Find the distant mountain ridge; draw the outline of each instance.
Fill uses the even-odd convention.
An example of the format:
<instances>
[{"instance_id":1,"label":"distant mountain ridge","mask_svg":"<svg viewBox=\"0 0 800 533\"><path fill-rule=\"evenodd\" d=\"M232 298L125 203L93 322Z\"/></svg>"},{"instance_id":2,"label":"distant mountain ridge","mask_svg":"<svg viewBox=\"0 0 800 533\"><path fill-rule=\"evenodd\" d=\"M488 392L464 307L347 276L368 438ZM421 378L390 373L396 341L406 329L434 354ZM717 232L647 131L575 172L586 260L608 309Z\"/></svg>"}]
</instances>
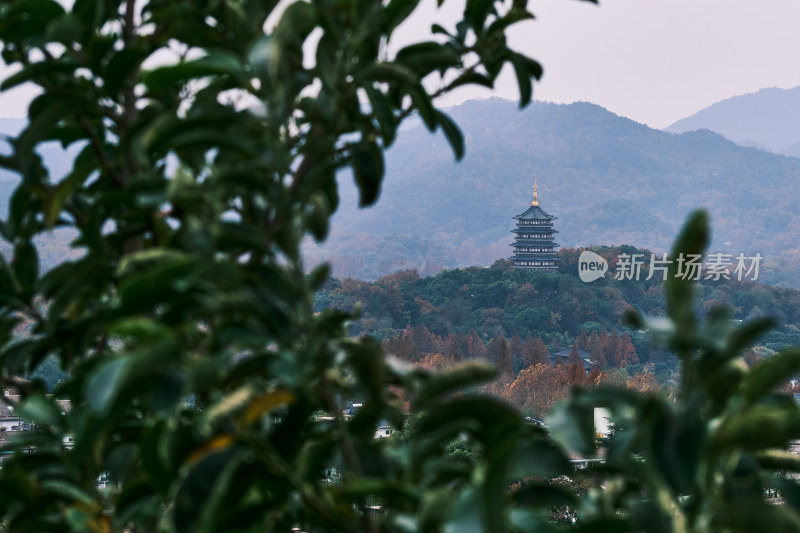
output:
<instances>
[{"instance_id":1,"label":"distant mountain ridge","mask_svg":"<svg viewBox=\"0 0 800 533\"><path fill-rule=\"evenodd\" d=\"M415 238L439 259L438 268L476 264L461 254L470 249L473 257L483 257L482 265L510 255L512 217L528 208L534 173L538 176L541 206L556 217L557 239L564 247L596 244L631 244L657 250L668 250L684 218L696 207L707 207L712 213L715 249L729 253L762 253L765 257L762 279L798 286L788 265L800 265L799 229L794 217L800 196L800 160L741 146L707 130L676 135L652 129L586 102L566 105L535 103L520 112L512 102L493 99L468 102L449 111L466 134L467 156L456 165L444 140L419 127L404 131L387 155L387 174L381 198L375 208L360 210L355 207L355 192L349 176L340 180L343 203L334 219L331 242L307 249L311 261L331 260L338 276L373 278L392 271L393 265L412 266L402 251ZM358 267L340 268L354 259L362 260ZM359 235L372 235L361 247ZM396 241L398 234L403 236L402 248ZM373 262L363 261L369 254L375 257Z\"/></svg>"},{"instance_id":2,"label":"distant mountain ridge","mask_svg":"<svg viewBox=\"0 0 800 533\"><path fill-rule=\"evenodd\" d=\"M342 203L333 220L330 238L320 246L306 245L309 266L324 259L333 262L335 276L370 279L402 269L416 269L425 275L456 266L487 265L511 255L513 217L529 207L534 174L538 176L540 205L556 218L557 240L563 246L630 244L658 251L668 249L685 218L695 207L708 207L712 216L715 250L730 253L762 253L761 280L800 287L800 219L795 216L800 199L800 160L741 146L707 130L676 135L652 129L589 103L562 105L535 102L521 112L513 102L493 99L469 102L448 110L464 131L468 155L457 165L441 134L432 135L420 126L404 129L387 154L387 174L380 199L375 207L361 211L356 205L357 194L350 177L343 172L339 180ZM68 252L68 237L50 234L41 237L44 267L51 266ZM51 143L40 149L56 180L64 175L72 149L66 153ZM0 211L6 216L9 196L18 178L0 176ZM20 126L0 121L0 128Z\"/></svg>"},{"instance_id":3,"label":"distant mountain ridge","mask_svg":"<svg viewBox=\"0 0 800 533\"><path fill-rule=\"evenodd\" d=\"M666 132L677 133L703 129L708 129L744 146L753 146L786 155L800 156L800 87L785 89L773 88L762 89L755 93L735 96L714 104L665 128Z\"/></svg>"}]
</instances>

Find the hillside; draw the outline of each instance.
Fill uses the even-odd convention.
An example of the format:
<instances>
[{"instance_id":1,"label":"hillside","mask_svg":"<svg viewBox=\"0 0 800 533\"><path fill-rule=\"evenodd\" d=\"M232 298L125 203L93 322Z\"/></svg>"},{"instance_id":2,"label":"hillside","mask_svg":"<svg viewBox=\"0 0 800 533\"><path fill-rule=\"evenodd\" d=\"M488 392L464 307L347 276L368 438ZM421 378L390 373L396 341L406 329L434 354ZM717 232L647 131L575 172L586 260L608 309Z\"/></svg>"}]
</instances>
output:
<instances>
[{"instance_id":1,"label":"hillside","mask_svg":"<svg viewBox=\"0 0 800 533\"><path fill-rule=\"evenodd\" d=\"M485 264L510 255L512 217L527 208L534 174L538 175L541 207L557 217L558 241L565 246L629 243L657 250L667 249L688 212L702 205L712 212L715 250L763 254L763 280L797 285L793 276L800 259L795 211L799 199L800 160L737 145L715 133L703 131L677 135L654 130L588 103L564 105L537 103L520 112L513 103L494 99L468 102L451 110L452 116L463 126L468 152L461 164L456 164L443 139L417 127L404 131L387 155L387 175L381 199L375 209L357 210L352 182L346 175L340 179L343 203L334 220L331 241L320 248L308 247L311 260L332 259L337 275L372 279L400 268L423 268L426 261L410 261L396 243L401 235L407 248L413 240L433 251L443 267Z\"/></svg>"},{"instance_id":2,"label":"hillside","mask_svg":"<svg viewBox=\"0 0 800 533\"><path fill-rule=\"evenodd\" d=\"M767 88L751 94L735 96L714 104L665 128L667 132L680 133L694 130L707 129L720 134L742 145L759 147L777 153L795 156L800 156L800 86L791 89Z\"/></svg>"},{"instance_id":3,"label":"hillside","mask_svg":"<svg viewBox=\"0 0 800 533\"><path fill-rule=\"evenodd\" d=\"M619 281L610 276L592 283L582 283L575 274L577 255L567 250L561 250L562 267L554 274L514 269L505 261L486 268L473 267L447 270L429 277L420 277L416 271L406 271L383 277L374 282L332 279L316 296L316 310L331 307L348 311L361 307L361 317L352 323L351 335L369 334L381 340L391 339L406 329L420 330L405 351L420 356L431 351L425 344L443 341L454 335L474 337L487 344L495 337L541 338L551 351L569 348L583 333L625 331L621 318L623 312L632 307L649 316L664 315L663 291L657 278ZM734 319L746 320L765 315L777 317L781 326L760 340L767 353L800 343L800 292L790 289L763 286L756 283L719 280L698 282L698 313L703 314L721 303L728 307ZM651 347L648 334L628 330L641 363L674 362L668 355ZM610 260L624 251L631 253L631 247L617 248L599 247L594 250ZM439 349L446 356L449 348ZM441 340L430 340L430 334Z\"/></svg>"},{"instance_id":4,"label":"hillside","mask_svg":"<svg viewBox=\"0 0 800 533\"><path fill-rule=\"evenodd\" d=\"M512 217L527 208L534 174L538 175L542 208L556 216L557 239L563 247L627 243L656 250L668 248L685 217L694 207L703 206L711 210L714 233L714 249L735 254L760 252L764 257L760 280L800 287L795 275L800 268L800 223L794 215L800 198L800 160L738 145L710 131L675 134L654 130L588 103L565 105L535 103L520 112L514 103L498 99L467 102L449 110L466 134L467 156L456 164L443 138L414 125L403 130L387 154L387 175L380 201L372 209L358 210L353 182L344 172L340 177L342 205L334 218L330 239L320 247L310 244L306 247L310 265L325 259L333 262L335 275L372 279L408 267L427 275L449 267L489 264L510 255ZM50 266L66 253L68 238L61 233L42 236L43 266ZM52 143L39 149L56 179L64 175L70 155ZM0 173L0 211L7 213L7 202L15 181ZM18 131L22 121L1 121L0 128L6 132Z\"/></svg>"}]
</instances>

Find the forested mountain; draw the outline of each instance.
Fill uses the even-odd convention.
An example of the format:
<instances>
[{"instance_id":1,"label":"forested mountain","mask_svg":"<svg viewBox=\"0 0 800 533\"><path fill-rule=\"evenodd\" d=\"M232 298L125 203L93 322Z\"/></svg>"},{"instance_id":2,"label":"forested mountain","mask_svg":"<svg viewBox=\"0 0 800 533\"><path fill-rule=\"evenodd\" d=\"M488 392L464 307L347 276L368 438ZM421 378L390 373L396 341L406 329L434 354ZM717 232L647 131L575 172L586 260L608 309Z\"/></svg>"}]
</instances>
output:
<instances>
[{"instance_id":1,"label":"forested mountain","mask_svg":"<svg viewBox=\"0 0 800 533\"><path fill-rule=\"evenodd\" d=\"M476 267L447 270L426 278L411 270L395 273L371 282L349 279L331 279L316 295L317 311L332 308L349 311L360 309L360 317L350 325L353 336L370 335L382 341L385 352L403 361L434 370L472 359L488 360L499 366L500 378L486 389L536 417L541 416L558 400L569 396L572 385L591 386L611 383L639 390L672 389L679 369L675 357L650 343L650 334L624 326L620 316L631 307L650 316L664 316L662 283L656 279L619 281L610 276L592 283L582 283L577 276L577 251L568 248L560 251L561 264L558 274L512 269L509 261L501 261L488 268ZM759 345L748 350L744 360L749 365L786 347L800 344L800 292L792 289L762 286L756 283L719 280L698 282L698 314L703 315L721 304L729 309L731 320L742 321L765 315L777 317L782 325L759 340ZM629 246L613 248L597 247L593 250L611 261L620 254L638 252ZM563 350L569 355L554 359L547 355Z\"/></svg>"},{"instance_id":2,"label":"forested mountain","mask_svg":"<svg viewBox=\"0 0 800 533\"><path fill-rule=\"evenodd\" d=\"M658 250L666 250L687 213L701 205L711 211L714 234L714 249L736 254L760 252L764 257L760 280L799 287L795 274L800 268L800 223L794 213L800 201L800 160L740 146L708 130L677 135L652 129L587 103L564 105L534 103L520 112L515 104L499 99L468 102L449 111L464 130L467 150L465 160L456 164L443 138L431 135L421 125L403 130L387 155L388 174L378 207L365 210L356 208L356 193L350 176L340 175L342 204L334 219L329 240L320 247L308 244L309 264L329 259L337 276L371 279L402 269L416 269L424 275L459 266L486 265L510 255L512 217L528 208L533 175L538 175L541 206L556 217L557 240L566 247L626 243ZM40 238L43 266L49 267L67 252L68 235L56 234ZM73 149L68 154L52 143L39 148L56 179L64 175ZM0 174L0 211L7 212L8 198L15 182L9 174ZM0 130L14 134L21 126L21 120L0 121Z\"/></svg>"},{"instance_id":3,"label":"forested mountain","mask_svg":"<svg viewBox=\"0 0 800 533\"><path fill-rule=\"evenodd\" d=\"M350 311L360 307L362 315L352 325L351 334L356 335L370 334L379 339L391 338L405 328L425 328L426 332L444 339L451 335L474 335L486 344L499 335L509 338L539 337L553 351L569 348L582 333L625 330L621 317L622 313L632 307L647 315L658 316L664 313L661 283L656 276L649 280L616 280L610 275L592 283L583 283L577 276L577 255L574 250L565 249L558 252L562 262L557 274L513 269L506 260L487 268L475 267L448 270L423 278L415 271L405 271L382 277L373 282L350 279L332 279L316 296L317 310L330 307ZM720 280L699 282L697 286L701 314L718 305L728 306L733 320L745 320L764 315L775 316L782 326L762 341L765 348L774 351L800 342L800 292L792 289L764 286L756 283ZM659 357L652 356L646 335L629 331L642 363L659 361ZM632 247L624 246L615 248L599 247L593 249L611 261L620 254L637 252ZM425 354L426 349L415 349L408 353ZM639 250L649 256L649 251Z\"/></svg>"},{"instance_id":4,"label":"forested mountain","mask_svg":"<svg viewBox=\"0 0 800 533\"><path fill-rule=\"evenodd\" d=\"M510 256L512 217L528 208L534 174L538 176L541 206L557 217L558 241L565 246L627 243L659 250L667 249L689 211L703 205L711 211L715 249L737 253L761 252L765 257L762 279L796 285L794 274L800 264L799 224L794 214L800 198L800 160L738 145L708 130L677 135L651 129L586 102L567 105L535 103L520 112L513 103L498 99L468 102L450 110L466 134L467 155L460 164L455 163L443 139L417 127L402 132L387 156L388 173L378 209L357 210L352 182L348 176L340 177L342 204L334 220L331 240L320 248L308 247L312 260L331 259L337 275L372 279L402 268L428 269L483 264Z\"/></svg>"},{"instance_id":5,"label":"forested mountain","mask_svg":"<svg viewBox=\"0 0 800 533\"><path fill-rule=\"evenodd\" d=\"M773 88L762 89L755 93L735 96L714 104L665 128L667 132L680 133L694 130L707 129L720 134L742 145L759 147L777 153L794 156L800 156L800 87L789 89Z\"/></svg>"}]
</instances>

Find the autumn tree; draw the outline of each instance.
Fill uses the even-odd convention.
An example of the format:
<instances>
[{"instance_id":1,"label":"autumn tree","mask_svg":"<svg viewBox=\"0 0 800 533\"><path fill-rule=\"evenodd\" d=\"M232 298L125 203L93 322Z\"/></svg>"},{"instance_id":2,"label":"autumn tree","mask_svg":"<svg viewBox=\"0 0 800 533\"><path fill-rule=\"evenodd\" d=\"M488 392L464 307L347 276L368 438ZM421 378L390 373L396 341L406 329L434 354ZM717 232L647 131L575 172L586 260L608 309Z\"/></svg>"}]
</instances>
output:
<instances>
[{"instance_id":1,"label":"autumn tree","mask_svg":"<svg viewBox=\"0 0 800 533\"><path fill-rule=\"evenodd\" d=\"M614 363L617 368L622 368L626 366L635 365L639 364L639 358L629 336L625 335L620 337L619 337L614 355Z\"/></svg>"},{"instance_id":2,"label":"autumn tree","mask_svg":"<svg viewBox=\"0 0 800 533\"><path fill-rule=\"evenodd\" d=\"M524 351L526 366L534 366L538 364L542 364L550 366L550 362L549 351L543 341L537 337L527 337L524 347Z\"/></svg>"},{"instance_id":3,"label":"autumn tree","mask_svg":"<svg viewBox=\"0 0 800 533\"><path fill-rule=\"evenodd\" d=\"M493 338L492 338L487 347L488 356L490 361L497 363L501 352L501 347L504 346L507 353L508 351L508 347L507 342L505 338L501 332Z\"/></svg>"},{"instance_id":4,"label":"autumn tree","mask_svg":"<svg viewBox=\"0 0 800 533\"><path fill-rule=\"evenodd\" d=\"M507 343L503 340L499 343L498 348L497 365L502 375L507 376L512 375L512 367L510 350Z\"/></svg>"},{"instance_id":5,"label":"autumn tree","mask_svg":"<svg viewBox=\"0 0 800 533\"><path fill-rule=\"evenodd\" d=\"M512 367L517 370L523 366L524 358L524 345L518 333L515 333L509 343L509 348L511 357Z\"/></svg>"},{"instance_id":6,"label":"autumn tree","mask_svg":"<svg viewBox=\"0 0 800 533\"><path fill-rule=\"evenodd\" d=\"M467 339L467 348L469 357L473 359L487 359L490 357L486 347L475 329L471 329Z\"/></svg>"},{"instance_id":7,"label":"autumn tree","mask_svg":"<svg viewBox=\"0 0 800 533\"><path fill-rule=\"evenodd\" d=\"M570 386L568 373L566 365L555 367L540 364L527 367L518 374L515 380L508 385L503 396L511 403L538 418L543 418L557 401L568 398L570 394Z\"/></svg>"},{"instance_id":8,"label":"autumn tree","mask_svg":"<svg viewBox=\"0 0 800 533\"><path fill-rule=\"evenodd\" d=\"M580 355L577 344L573 344L567 360L568 372L568 379L571 384L582 385L586 383L588 377L585 370L584 362Z\"/></svg>"},{"instance_id":9,"label":"autumn tree","mask_svg":"<svg viewBox=\"0 0 800 533\"><path fill-rule=\"evenodd\" d=\"M646 369L641 372L637 372L627 380L626 385L627 388L642 393L652 392L660 390L661 387L651 370L652 369Z\"/></svg>"}]
</instances>

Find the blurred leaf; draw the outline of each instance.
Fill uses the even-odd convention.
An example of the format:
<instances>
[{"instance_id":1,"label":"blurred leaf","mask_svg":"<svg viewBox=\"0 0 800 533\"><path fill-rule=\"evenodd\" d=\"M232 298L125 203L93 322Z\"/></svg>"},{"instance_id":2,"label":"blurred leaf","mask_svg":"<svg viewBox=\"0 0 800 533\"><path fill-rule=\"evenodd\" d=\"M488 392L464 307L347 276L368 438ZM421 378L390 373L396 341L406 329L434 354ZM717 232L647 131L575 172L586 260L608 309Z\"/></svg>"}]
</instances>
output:
<instances>
[{"instance_id":1,"label":"blurred leaf","mask_svg":"<svg viewBox=\"0 0 800 533\"><path fill-rule=\"evenodd\" d=\"M451 67L458 66L460 62L459 57L451 48L433 41L429 41L413 44L405 47L398 51L396 55L396 62L407 66L421 78L435 70L443 71Z\"/></svg>"},{"instance_id":2,"label":"blurred leaf","mask_svg":"<svg viewBox=\"0 0 800 533\"><path fill-rule=\"evenodd\" d=\"M365 207L371 205L377 200L380 194L381 184L384 174L384 162L381 150L374 142L362 142L350 145L351 161L354 176L359 192L359 207Z\"/></svg>"},{"instance_id":3,"label":"blurred leaf","mask_svg":"<svg viewBox=\"0 0 800 533\"><path fill-rule=\"evenodd\" d=\"M749 402L754 403L771 390L792 377L800 368L800 348L789 348L769 358L760 361L745 378L742 387L745 397Z\"/></svg>"},{"instance_id":4,"label":"blurred leaf","mask_svg":"<svg viewBox=\"0 0 800 533\"><path fill-rule=\"evenodd\" d=\"M456 160L460 160L463 158L465 149L463 135L461 131L451 118L444 113L436 110L436 120L446 137L454 153Z\"/></svg>"},{"instance_id":5,"label":"blurred leaf","mask_svg":"<svg viewBox=\"0 0 800 533\"><path fill-rule=\"evenodd\" d=\"M29 81L34 78L43 77L47 78L54 74L60 74L71 75L79 66L78 62L68 61L40 61L26 66L14 74L4 79L0 86L0 90L5 91Z\"/></svg>"},{"instance_id":6,"label":"blurred leaf","mask_svg":"<svg viewBox=\"0 0 800 533\"><path fill-rule=\"evenodd\" d=\"M244 77L244 69L239 59L232 54L217 51L199 59L185 61L174 65L159 67L144 73L143 80L146 86L151 90L162 89L174 84L181 84L193 79L211 76L230 76L237 79Z\"/></svg>"},{"instance_id":7,"label":"blurred leaf","mask_svg":"<svg viewBox=\"0 0 800 533\"><path fill-rule=\"evenodd\" d=\"M51 399L40 394L36 394L27 398L15 408L15 414L30 422L46 427L61 429L63 427L63 423L60 410Z\"/></svg>"},{"instance_id":8,"label":"blurred leaf","mask_svg":"<svg viewBox=\"0 0 800 533\"><path fill-rule=\"evenodd\" d=\"M110 358L102 362L88 378L85 393L89 407L97 414L102 416L108 414L130 372L133 362L131 358L126 356L119 356Z\"/></svg>"},{"instance_id":9,"label":"blurred leaf","mask_svg":"<svg viewBox=\"0 0 800 533\"><path fill-rule=\"evenodd\" d=\"M800 438L800 410L795 406L780 408L768 406L755 406L748 409L740 415L727 421L725 425L719 428L715 444L719 448L740 447L744 449L753 450L783 446L786 442Z\"/></svg>"},{"instance_id":10,"label":"blurred leaf","mask_svg":"<svg viewBox=\"0 0 800 533\"><path fill-rule=\"evenodd\" d=\"M591 457L594 452L594 409L583 407L570 403L563 403L555 406L546 418L545 422L555 441L568 450L573 450L579 453L584 457Z\"/></svg>"},{"instance_id":11,"label":"blurred leaf","mask_svg":"<svg viewBox=\"0 0 800 533\"><path fill-rule=\"evenodd\" d=\"M695 329L695 319L692 305L694 292L692 288L693 282L678 276L678 264L677 259L682 255L701 255L705 252L710 236L708 214L701 210L693 213L684 225L673 246L671 256L673 260L669 265L667 277L665 284L665 293L668 315L675 323L677 330L690 335Z\"/></svg>"},{"instance_id":12,"label":"blurred leaf","mask_svg":"<svg viewBox=\"0 0 800 533\"><path fill-rule=\"evenodd\" d=\"M414 402L415 409L425 408L433 402L440 400L443 396L460 391L468 387L488 381L497 375L497 369L493 366L480 363L464 363L430 375L428 380L424 383L416 395Z\"/></svg>"},{"instance_id":13,"label":"blurred leaf","mask_svg":"<svg viewBox=\"0 0 800 533\"><path fill-rule=\"evenodd\" d=\"M284 406L294 401L294 395L287 391L277 390L264 394L260 395L252 399L244 411L243 416L243 420L245 424L252 424L258 421L262 416L278 407Z\"/></svg>"}]
</instances>

